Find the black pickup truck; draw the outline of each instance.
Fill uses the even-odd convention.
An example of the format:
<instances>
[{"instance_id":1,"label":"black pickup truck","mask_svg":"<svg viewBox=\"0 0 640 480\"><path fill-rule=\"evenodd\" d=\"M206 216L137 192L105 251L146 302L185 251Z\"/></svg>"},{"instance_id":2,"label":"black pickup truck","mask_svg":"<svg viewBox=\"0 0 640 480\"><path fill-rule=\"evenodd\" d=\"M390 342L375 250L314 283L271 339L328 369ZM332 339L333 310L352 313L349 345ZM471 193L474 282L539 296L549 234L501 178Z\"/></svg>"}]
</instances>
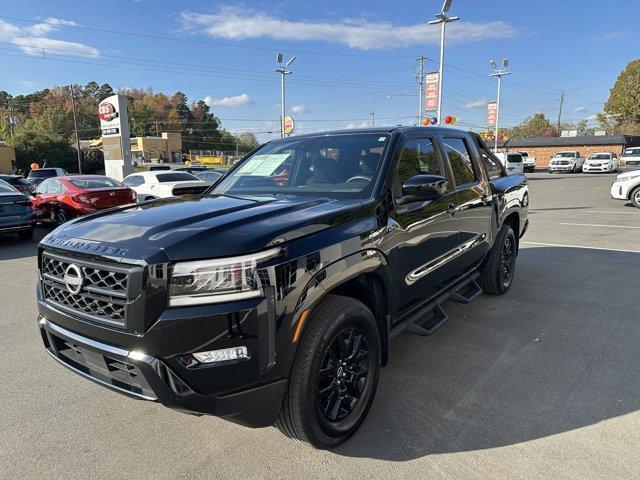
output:
<instances>
[{"instance_id":1,"label":"black pickup truck","mask_svg":"<svg viewBox=\"0 0 640 480\"><path fill-rule=\"evenodd\" d=\"M527 228L528 182L523 175L507 176L502 166L476 134L447 128L395 127L320 133L274 140L253 151L204 194L131 205L73 220L47 235L39 246L38 324L46 350L54 359L82 376L127 395L197 415L212 414L252 428L277 424L285 434L325 449L349 438L363 422L375 396L380 368L389 362L388 342L404 330L428 336L447 320L442 304L449 299L467 303L482 291L495 295L506 293L512 283L519 240Z\"/></svg>"}]
</instances>

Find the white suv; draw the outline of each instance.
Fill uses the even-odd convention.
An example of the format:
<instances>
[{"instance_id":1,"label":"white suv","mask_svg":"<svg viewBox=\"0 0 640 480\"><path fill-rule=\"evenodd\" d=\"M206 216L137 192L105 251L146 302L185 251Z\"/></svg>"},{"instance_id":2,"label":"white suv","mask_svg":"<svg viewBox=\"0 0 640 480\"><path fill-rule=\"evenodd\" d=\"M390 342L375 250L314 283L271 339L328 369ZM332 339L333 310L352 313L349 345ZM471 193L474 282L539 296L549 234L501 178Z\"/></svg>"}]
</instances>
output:
<instances>
[{"instance_id":1,"label":"white suv","mask_svg":"<svg viewBox=\"0 0 640 480\"><path fill-rule=\"evenodd\" d=\"M621 158L625 163L625 165L630 166L640 166L640 147L634 147L625 149L621 157Z\"/></svg>"},{"instance_id":2,"label":"white suv","mask_svg":"<svg viewBox=\"0 0 640 480\"><path fill-rule=\"evenodd\" d=\"M139 202L161 198L165 198L190 194L199 194L204 192L212 183L203 181L191 174L186 172L162 171L148 171L129 175L123 181L123 183L137 192Z\"/></svg>"},{"instance_id":3,"label":"white suv","mask_svg":"<svg viewBox=\"0 0 640 480\"><path fill-rule=\"evenodd\" d=\"M602 152L598 153L594 153L588 157L582 167L582 171L586 173L593 172L617 172L619 168L619 159L614 153L606 152Z\"/></svg>"},{"instance_id":4,"label":"white suv","mask_svg":"<svg viewBox=\"0 0 640 480\"><path fill-rule=\"evenodd\" d=\"M611 186L611 196L615 199L631 201L634 206L640 208L640 169L637 169L626 171L618 175Z\"/></svg>"}]
</instances>

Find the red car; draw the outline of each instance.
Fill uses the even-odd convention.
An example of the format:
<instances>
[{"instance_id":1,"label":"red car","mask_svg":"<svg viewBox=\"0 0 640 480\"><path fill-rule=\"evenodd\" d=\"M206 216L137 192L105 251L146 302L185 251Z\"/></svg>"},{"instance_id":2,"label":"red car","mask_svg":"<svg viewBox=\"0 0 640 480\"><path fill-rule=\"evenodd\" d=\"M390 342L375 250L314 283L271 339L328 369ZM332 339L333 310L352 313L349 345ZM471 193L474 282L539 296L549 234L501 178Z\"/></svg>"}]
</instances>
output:
<instances>
[{"instance_id":1,"label":"red car","mask_svg":"<svg viewBox=\"0 0 640 480\"><path fill-rule=\"evenodd\" d=\"M49 178L40 183L35 191L34 196L31 200L36 220L40 222L46 221L61 224L72 218L106 209L136 202L137 195L134 191L123 184L111 178L97 175L72 175L68 176Z\"/></svg>"}]
</instances>

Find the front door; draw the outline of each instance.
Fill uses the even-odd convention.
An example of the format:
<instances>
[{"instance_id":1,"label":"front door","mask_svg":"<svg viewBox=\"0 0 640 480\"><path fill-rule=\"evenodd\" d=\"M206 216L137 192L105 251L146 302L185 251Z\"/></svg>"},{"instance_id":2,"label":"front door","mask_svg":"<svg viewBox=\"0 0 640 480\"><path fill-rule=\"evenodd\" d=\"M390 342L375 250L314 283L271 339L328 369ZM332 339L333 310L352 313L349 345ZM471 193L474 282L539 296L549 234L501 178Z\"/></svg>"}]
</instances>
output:
<instances>
[{"instance_id":1,"label":"front door","mask_svg":"<svg viewBox=\"0 0 640 480\"><path fill-rule=\"evenodd\" d=\"M390 225L387 239L391 244L393 252L393 273L397 288L397 304L400 315L408 314L420 306L424 301L438 293L454 274L448 266L448 259L457 249L459 243L458 236L458 220L451 215L450 207L456 200L456 192L452 191L435 200L427 201L422 200L400 205L396 201L402 197L402 183L415 175L424 174L448 176L441 150L435 147L436 143L430 135L422 135L406 138L395 165L393 191L395 208L390 215Z\"/></svg>"}]
</instances>

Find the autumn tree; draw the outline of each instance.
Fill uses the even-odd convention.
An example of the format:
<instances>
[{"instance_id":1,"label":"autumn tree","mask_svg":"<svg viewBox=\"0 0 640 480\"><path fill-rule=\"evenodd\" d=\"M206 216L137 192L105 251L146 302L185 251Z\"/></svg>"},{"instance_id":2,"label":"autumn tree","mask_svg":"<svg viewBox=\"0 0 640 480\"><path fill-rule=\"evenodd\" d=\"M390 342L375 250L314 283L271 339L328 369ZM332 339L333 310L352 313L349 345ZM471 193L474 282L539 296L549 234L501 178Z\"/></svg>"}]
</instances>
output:
<instances>
[{"instance_id":1,"label":"autumn tree","mask_svg":"<svg viewBox=\"0 0 640 480\"><path fill-rule=\"evenodd\" d=\"M613 129L615 128L616 133L635 134L640 133L640 59L636 59L628 63L624 70L619 74L610 92L609 98L604 105L604 112L599 114L597 118L600 124L604 126L609 126Z\"/></svg>"}]
</instances>

